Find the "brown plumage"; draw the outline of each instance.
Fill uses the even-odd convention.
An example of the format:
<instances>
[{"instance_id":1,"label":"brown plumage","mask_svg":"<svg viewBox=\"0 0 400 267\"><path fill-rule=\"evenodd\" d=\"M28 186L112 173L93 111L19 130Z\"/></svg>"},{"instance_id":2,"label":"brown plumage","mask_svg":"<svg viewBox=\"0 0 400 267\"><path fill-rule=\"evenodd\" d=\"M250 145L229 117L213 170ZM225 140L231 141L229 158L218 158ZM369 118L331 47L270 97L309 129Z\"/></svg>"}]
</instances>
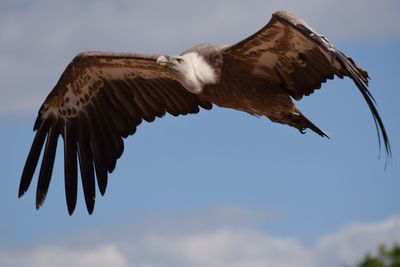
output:
<instances>
[{"instance_id":1,"label":"brown plumage","mask_svg":"<svg viewBox=\"0 0 400 267\"><path fill-rule=\"evenodd\" d=\"M36 134L23 171L19 191L20 197L28 190L43 147L44 151L37 184L36 207L40 207L45 199L51 178L58 138L61 134L64 143L65 189L68 211L71 215L76 205L78 180L77 170L79 165L86 205L89 213L94 211L96 179L101 194L105 193L109 173L114 170L118 158L122 155L124 147L123 139L135 133L137 127L143 120L150 122L169 113L174 116L198 113L200 108L211 109L212 105L240 110L253 115L268 117L272 121L289 125L303 132L307 127L323 137L327 135L301 114L292 102L292 98L298 100L320 88L322 83L337 76L341 78L346 76L352 79L366 101L372 113L379 137L383 142L386 152L390 156L390 144L382 121L376 109L374 100L368 89L368 74L342 53L330 44L328 40L313 30L301 20L286 12L276 12L266 26L256 33L233 46L198 45L175 57L116 53L88 52L77 55L66 69L40 109L34 128Z\"/></svg>"}]
</instances>

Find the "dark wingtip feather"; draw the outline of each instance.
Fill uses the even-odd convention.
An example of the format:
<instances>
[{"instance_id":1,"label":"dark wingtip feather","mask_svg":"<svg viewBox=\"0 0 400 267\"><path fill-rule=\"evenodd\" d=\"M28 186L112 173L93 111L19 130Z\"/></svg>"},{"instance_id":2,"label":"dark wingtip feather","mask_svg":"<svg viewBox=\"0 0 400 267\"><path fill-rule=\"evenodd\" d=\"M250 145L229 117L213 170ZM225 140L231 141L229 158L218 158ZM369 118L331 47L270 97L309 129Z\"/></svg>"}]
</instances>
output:
<instances>
[{"instance_id":1,"label":"dark wingtip feather","mask_svg":"<svg viewBox=\"0 0 400 267\"><path fill-rule=\"evenodd\" d=\"M45 200L51 179L54 163L58 137L60 132L55 128L51 127L47 136L46 145L40 170L38 182L37 186L36 199L36 209L39 209L41 207Z\"/></svg>"},{"instance_id":2,"label":"dark wingtip feather","mask_svg":"<svg viewBox=\"0 0 400 267\"><path fill-rule=\"evenodd\" d=\"M69 216L72 216L75 209L75 206L69 206L67 205L68 212Z\"/></svg>"},{"instance_id":3,"label":"dark wingtip feather","mask_svg":"<svg viewBox=\"0 0 400 267\"><path fill-rule=\"evenodd\" d=\"M74 121L65 121L63 136L64 140L64 166L65 192L68 211L69 215L72 215L75 209L77 200L77 179L78 181L77 172L77 145L76 143L77 135Z\"/></svg>"},{"instance_id":4,"label":"dark wingtip feather","mask_svg":"<svg viewBox=\"0 0 400 267\"><path fill-rule=\"evenodd\" d=\"M28 189L30 185L32 179L37 166L38 161L45 141L47 134L48 126L49 124L47 120L39 126L36 134L34 139L29 153L22 173L19 187L18 196L19 198L23 196Z\"/></svg>"},{"instance_id":5,"label":"dark wingtip feather","mask_svg":"<svg viewBox=\"0 0 400 267\"><path fill-rule=\"evenodd\" d=\"M391 160L392 155L390 141L384 125L380 115L375 105L376 101L370 92L368 88L368 80L369 78L368 73L357 67L353 60L346 57L343 53L336 49L336 57L343 67L347 72L349 77L353 80L360 92L363 96L368 105L373 117L375 126L377 131L379 148L381 152L382 145L382 141L384 146L386 157L386 163Z\"/></svg>"},{"instance_id":6,"label":"dark wingtip feather","mask_svg":"<svg viewBox=\"0 0 400 267\"><path fill-rule=\"evenodd\" d=\"M104 196L106 191L108 180L108 175L106 170L103 172L99 172L96 167L96 173L98 185L101 195Z\"/></svg>"},{"instance_id":7,"label":"dark wingtip feather","mask_svg":"<svg viewBox=\"0 0 400 267\"><path fill-rule=\"evenodd\" d=\"M88 213L92 215L95 203L95 181L93 161L92 155L89 138L88 120L85 113L80 113L78 117L79 122L78 147L78 152L79 164L81 172L81 176L83 189L85 201Z\"/></svg>"},{"instance_id":8,"label":"dark wingtip feather","mask_svg":"<svg viewBox=\"0 0 400 267\"><path fill-rule=\"evenodd\" d=\"M99 189L102 196L104 195L106 190L108 178L107 167L107 160L106 156L107 152L104 144L108 141L104 138L99 122L99 118L97 117L95 105L89 104L87 109L88 115L92 120L88 120L89 124L91 146L92 150L92 154L94 162L96 176Z\"/></svg>"}]
</instances>

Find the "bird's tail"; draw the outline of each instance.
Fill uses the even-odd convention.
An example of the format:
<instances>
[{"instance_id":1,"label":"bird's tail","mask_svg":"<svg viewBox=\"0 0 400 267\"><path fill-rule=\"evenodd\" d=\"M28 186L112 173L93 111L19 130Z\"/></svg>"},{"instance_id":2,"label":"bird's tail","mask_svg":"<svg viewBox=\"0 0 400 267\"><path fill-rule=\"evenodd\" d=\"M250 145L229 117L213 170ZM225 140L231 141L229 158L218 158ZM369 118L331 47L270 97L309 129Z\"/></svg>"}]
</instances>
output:
<instances>
[{"instance_id":1,"label":"bird's tail","mask_svg":"<svg viewBox=\"0 0 400 267\"><path fill-rule=\"evenodd\" d=\"M324 132L320 129L302 114L300 111L296 110L295 112L289 112L282 117L278 120L275 122L283 123L298 129L302 134L304 134L306 129L308 128L312 130L320 136L329 138L329 136Z\"/></svg>"},{"instance_id":2,"label":"bird's tail","mask_svg":"<svg viewBox=\"0 0 400 267\"><path fill-rule=\"evenodd\" d=\"M298 120L299 124L301 128L299 128L297 127L301 133L304 133L304 131L307 127L308 128L312 130L316 133L322 137L327 137L329 140L329 136L324 132L320 129L308 119L302 114L299 111Z\"/></svg>"}]
</instances>

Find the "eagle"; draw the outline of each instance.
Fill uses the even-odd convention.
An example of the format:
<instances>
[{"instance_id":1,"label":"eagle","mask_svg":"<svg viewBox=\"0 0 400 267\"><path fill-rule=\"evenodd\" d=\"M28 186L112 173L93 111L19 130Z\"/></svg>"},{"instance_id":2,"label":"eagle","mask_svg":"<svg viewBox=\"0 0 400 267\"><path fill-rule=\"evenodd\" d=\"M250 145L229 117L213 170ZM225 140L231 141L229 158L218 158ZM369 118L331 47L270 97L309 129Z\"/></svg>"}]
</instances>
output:
<instances>
[{"instance_id":1,"label":"eagle","mask_svg":"<svg viewBox=\"0 0 400 267\"><path fill-rule=\"evenodd\" d=\"M79 168L87 211L92 214L95 204L96 180L101 196L105 193L109 174L115 169L117 160L122 155L124 148L123 138L133 135L142 121L152 122L168 113L175 116L199 113L201 109L210 110L213 105L242 111L255 116L264 116L274 122L289 125L304 133L307 128L324 137L328 136L301 113L293 102L311 94L329 79L349 77L354 83L365 100L372 114L378 135L379 145L383 143L386 155L391 156L390 142L382 120L375 105L375 101L368 88L368 73L356 65L354 61L332 45L328 39L311 28L303 20L288 12L280 11L273 14L267 25L249 37L233 45L215 45L205 44L197 45L176 56L102 52L83 52L78 54L66 68L56 84L41 106L33 129L36 133L22 173L19 189L19 197L23 196L30 186L41 154L43 154L38 178L36 194L36 209L40 207L46 198L52 174L58 138L63 137L64 155L65 193L68 212L72 214L76 206Z\"/></svg>"}]
</instances>

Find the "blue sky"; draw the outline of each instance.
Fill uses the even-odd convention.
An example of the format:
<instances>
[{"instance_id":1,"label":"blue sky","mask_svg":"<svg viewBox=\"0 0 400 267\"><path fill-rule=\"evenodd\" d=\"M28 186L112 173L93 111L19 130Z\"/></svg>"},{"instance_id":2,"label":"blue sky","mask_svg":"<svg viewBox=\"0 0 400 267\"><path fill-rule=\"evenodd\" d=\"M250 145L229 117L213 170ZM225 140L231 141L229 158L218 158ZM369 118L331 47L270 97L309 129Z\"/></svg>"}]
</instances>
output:
<instances>
[{"instance_id":1,"label":"blue sky","mask_svg":"<svg viewBox=\"0 0 400 267\"><path fill-rule=\"evenodd\" d=\"M395 1L308 1L254 1L252 5L233 1L204 1L197 3L131 1L71 1L67 3L52 1L3 1L0 5L0 157L2 169L0 237L0 266L9 266L107 266L268 266L337 266L341 263L351 263L382 242L390 244L400 240L400 209L399 205L400 169L398 152L400 148L399 93L397 85L400 39L399 3ZM239 112L216 107L211 111L203 111L197 115L175 118L167 116L150 124L143 123L136 134L125 141L125 151L110 179L106 195L97 197L93 216L87 214L81 192L74 216L68 216L64 196L62 153L58 151L53 177L45 204L38 212L34 206L36 176L30 189L22 199L17 198L19 178L33 138L32 126L40 105L74 55L83 50L98 50L177 54L194 44L207 42L232 44L248 36L266 24L273 12L280 9L292 10L323 34L371 74L370 86L391 139L393 158L385 170L385 159L380 159L376 133L369 110L351 81L336 79L324 85L323 89L298 103L301 111L332 138L324 140L311 132L301 136L297 130ZM338 9L345 2L347 10Z\"/></svg>"}]
</instances>

